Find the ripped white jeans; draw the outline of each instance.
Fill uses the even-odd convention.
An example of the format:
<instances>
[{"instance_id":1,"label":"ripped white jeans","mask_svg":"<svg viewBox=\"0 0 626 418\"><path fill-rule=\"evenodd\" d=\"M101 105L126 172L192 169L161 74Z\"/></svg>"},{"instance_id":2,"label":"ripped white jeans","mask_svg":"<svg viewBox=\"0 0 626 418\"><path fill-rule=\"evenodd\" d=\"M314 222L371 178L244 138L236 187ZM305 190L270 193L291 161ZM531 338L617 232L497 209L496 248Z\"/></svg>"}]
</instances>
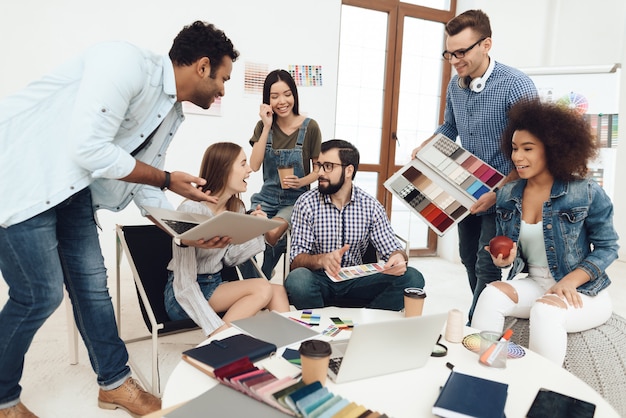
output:
<instances>
[{"instance_id":1,"label":"ripped white jeans","mask_svg":"<svg viewBox=\"0 0 626 418\"><path fill-rule=\"evenodd\" d=\"M518 297L517 304L495 286L489 285L484 289L479 298L472 320L472 327L482 330L488 330L503 331L505 317L509 316L528 319L530 324L529 343L529 348L561 366L565 358L567 347L567 333L579 332L596 327L606 322L612 314L612 305L609 292L605 289L594 297L581 294L582 302L582 308L574 308L563 299L567 309L544 303L538 301L555 282L548 268L529 266L529 276L504 282L513 287Z\"/></svg>"}]
</instances>

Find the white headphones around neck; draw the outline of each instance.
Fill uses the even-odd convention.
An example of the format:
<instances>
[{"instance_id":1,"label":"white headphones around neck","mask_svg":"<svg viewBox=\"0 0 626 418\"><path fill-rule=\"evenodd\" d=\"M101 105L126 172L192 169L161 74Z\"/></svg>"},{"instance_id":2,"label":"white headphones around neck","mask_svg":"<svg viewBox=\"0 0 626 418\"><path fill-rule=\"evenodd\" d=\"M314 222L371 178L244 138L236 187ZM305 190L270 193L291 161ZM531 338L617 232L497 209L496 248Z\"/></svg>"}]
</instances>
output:
<instances>
[{"instance_id":1,"label":"white headphones around neck","mask_svg":"<svg viewBox=\"0 0 626 418\"><path fill-rule=\"evenodd\" d=\"M457 84L462 89L468 88L475 93L479 93L484 90L487 80L491 74L494 68L495 64L495 60L490 57L490 62L488 67L486 71L483 76L472 79L468 76L469 77L458 77Z\"/></svg>"}]
</instances>

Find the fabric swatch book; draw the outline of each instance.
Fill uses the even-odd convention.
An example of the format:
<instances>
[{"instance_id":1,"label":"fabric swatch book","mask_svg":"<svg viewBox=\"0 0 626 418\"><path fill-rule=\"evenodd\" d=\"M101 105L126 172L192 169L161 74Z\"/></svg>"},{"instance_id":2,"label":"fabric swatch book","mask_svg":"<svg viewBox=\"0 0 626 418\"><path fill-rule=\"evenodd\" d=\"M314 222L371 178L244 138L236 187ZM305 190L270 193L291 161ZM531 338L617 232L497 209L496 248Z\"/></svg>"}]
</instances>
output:
<instances>
[{"instance_id":1,"label":"fabric swatch book","mask_svg":"<svg viewBox=\"0 0 626 418\"><path fill-rule=\"evenodd\" d=\"M441 391L432 409L433 414L444 418L471 417L482 418L503 418L505 405L507 397L508 385L498 382L452 371Z\"/></svg>"},{"instance_id":2,"label":"fabric swatch book","mask_svg":"<svg viewBox=\"0 0 626 418\"><path fill-rule=\"evenodd\" d=\"M367 276L378 273L382 273L387 270L389 270L384 268L384 263L370 263L366 264L341 268L338 274L337 278L330 275L331 274L326 273L329 278L335 282L337 282L349 280Z\"/></svg>"},{"instance_id":3,"label":"fabric swatch book","mask_svg":"<svg viewBox=\"0 0 626 418\"><path fill-rule=\"evenodd\" d=\"M417 153L416 157L383 183L388 190L428 224L441 237L451 228L470 214L469 209L483 194L493 190L505 176L446 136L438 134Z\"/></svg>"},{"instance_id":4,"label":"fabric swatch book","mask_svg":"<svg viewBox=\"0 0 626 418\"><path fill-rule=\"evenodd\" d=\"M276 375L264 367L257 367L246 357L221 367L214 369L214 377L222 384L217 387L229 387L225 389L212 389L180 408L190 415L167 415L176 417L181 416L204 416L208 415L218 417L248 417L284 416L313 417L316 410L320 417L325 416L322 412L334 405L339 397L333 394L318 381L307 385L298 377ZM365 407L351 403L353 411L366 411ZM351 417L356 415L345 415Z\"/></svg>"},{"instance_id":5,"label":"fabric swatch book","mask_svg":"<svg viewBox=\"0 0 626 418\"><path fill-rule=\"evenodd\" d=\"M219 340L213 340L211 343L184 351L182 356L184 360L213 377L214 370L232 363L239 359L246 358L253 362L269 356L270 354L275 353L277 349L276 345L253 337L245 334L238 334Z\"/></svg>"}]
</instances>

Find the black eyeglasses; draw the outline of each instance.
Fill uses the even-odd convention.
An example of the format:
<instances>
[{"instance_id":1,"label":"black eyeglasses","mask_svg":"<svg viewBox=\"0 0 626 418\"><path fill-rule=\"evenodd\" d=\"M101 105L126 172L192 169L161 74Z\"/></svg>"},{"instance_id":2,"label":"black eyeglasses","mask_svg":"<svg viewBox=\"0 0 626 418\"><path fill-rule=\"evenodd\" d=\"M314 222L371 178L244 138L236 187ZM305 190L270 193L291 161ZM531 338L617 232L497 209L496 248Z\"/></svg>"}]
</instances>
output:
<instances>
[{"instance_id":1,"label":"black eyeglasses","mask_svg":"<svg viewBox=\"0 0 626 418\"><path fill-rule=\"evenodd\" d=\"M321 163L317 162L313 164L313 171L315 172L319 172L323 167L324 172L329 173L333 171L335 166L340 166L345 167L349 165L350 164L345 164L329 162Z\"/></svg>"},{"instance_id":2,"label":"black eyeglasses","mask_svg":"<svg viewBox=\"0 0 626 418\"><path fill-rule=\"evenodd\" d=\"M462 58L471 50L478 44L486 39L486 37L483 37L467 48L463 49L460 49L452 52L445 50L442 54L443 58L447 60L451 60L453 56L454 57L458 59Z\"/></svg>"}]
</instances>

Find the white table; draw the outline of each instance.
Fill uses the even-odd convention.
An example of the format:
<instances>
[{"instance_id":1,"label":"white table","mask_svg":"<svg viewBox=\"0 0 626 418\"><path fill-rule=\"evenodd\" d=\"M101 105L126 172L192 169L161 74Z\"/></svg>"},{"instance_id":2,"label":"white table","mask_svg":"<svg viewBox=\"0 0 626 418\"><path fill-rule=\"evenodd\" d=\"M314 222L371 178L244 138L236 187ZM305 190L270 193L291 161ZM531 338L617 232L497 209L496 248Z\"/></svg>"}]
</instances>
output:
<instances>
[{"instance_id":1,"label":"white table","mask_svg":"<svg viewBox=\"0 0 626 418\"><path fill-rule=\"evenodd\" d=\"M433 417L431 410L440 389L451 371L445 366L447 362L453 363L456 371L506 383L509 387L505 411L507 418L524 417L538 390L542 387L594 403L596 407L596 418L620 417L610 404L593 389L577 377L527 349L524 357L517 359L508 359L506 369L494 369L479 365L476 354L468 350L460 343L449 343L442 338L442 342L448 347L448 355L440 358L431 357L423 368L341 384L326 380L329 390L367 408L398 418ZM181 360L172 373L166 385L163 396L163 407L169 407L191 399L218 384L216 380L203 373ZM329 308L313 309L313 313L322 315L321 324L314 328L321 332L331 323L329 317L338 317L344 320L351 319L355 324L379 321L402 317L402 313L361 308ZM219 339L238 333L236 329L230 328L215 336ZM342 331L334 339L349 338L349 331ZM289 316L299 318L301 312L289 312ZM466 328L465 336L476 331Z\"/></svg>"}]
</instances>

